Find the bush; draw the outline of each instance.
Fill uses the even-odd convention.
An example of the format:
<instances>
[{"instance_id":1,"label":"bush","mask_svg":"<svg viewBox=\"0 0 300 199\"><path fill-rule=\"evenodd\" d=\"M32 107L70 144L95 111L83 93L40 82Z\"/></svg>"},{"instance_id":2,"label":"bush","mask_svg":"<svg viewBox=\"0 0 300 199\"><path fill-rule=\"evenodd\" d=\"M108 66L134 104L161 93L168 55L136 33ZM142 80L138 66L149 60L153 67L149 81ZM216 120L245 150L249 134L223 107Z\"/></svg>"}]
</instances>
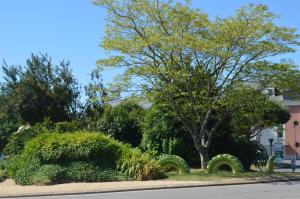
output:
<instances>
[{"instance_id":1,"label":"bush","mask_svg":"<svg viewBox=\"0 0 300 199\"><path fill-rule=\"evenodd\" d=\"M207 173L216 173L219 169L220 167L225 166L229 166L234 174L236 173L240 173L244 171L243 167L240 161L234 156L227 154L221 154L212 158L209 162L207 166Z\"/></svg>"},{"instance_id":2,"label":"bush","mask_svg":"<svg viewBox=\"0 0 300 199\"><path fill-rule=\"evenodd\" d=\"M118 163L118 169L120 169L122 173L123 173L133 179L138 180L151 180L156 179L163 178L166 176L165 175L161 169L161 168L157 161L156 161L147 153L143 153L138 149L132 149L127 146L123 146L122 155L122 156Z\"/></svg>"},{"instance_id":3,"label":"bush","mask_svg":"<svg viewBox=\"0 0 300 199\"><path fill-rule=\"evenodd\" d=\"M66 169L66 178L72 181L81 182L100 182L121 181L126 179L126 177L119 172L115 170L107 169L103 169L95 165L85 162L72 162Z\"/></svg>"},{"instance_id":4,"label":"bush","mask_svg":"<svg viewBox=\"0 0 300 199\"><path fill-rule=\"evenodd\" d=\"M162 168L167 168L171 167L176 169L177 171L178 169L179 174L183 174L190 173L190 169L188 165L185 160L178 156L174 155L163 155L159 158L158 162Z\"/></svg>"},{"instance_id":5,"label":"bush","mask_svg":"<svg viewBox=\"0 0 300 199\"><path fill-rule=\"evenodd\" d=\"M75 132L81 130L83 128L81 123L75 120L71 120L73 121L62 122L58 122L53 125L53 130L50 131L56 133Z\"/></svg>"},{"instance_id":6,"label":"bush","mask_svg":"<svg viewBox=\"0 0 300 199\"><path fill-rule=\"evenodd\" d=\"M14 120L11 118L6 118L6 117L2 115L3 117L0 116L0 155L8 141L8 139L14 132L18 130L19 125L19 121Z\"/></svg>"},{"instance_id":7,"label":"bush","mask_svg":"<svg viewBox=\"0 0 300 199\"><path fill-rule=\"evenodd\" d=\"M65 180L90 182L97 181L118 181L126 179L142 180L155 179L163 175L162 174L160 167L156 161L152 159L149 154L142 154L140 150L132 148L102 134L98 133L76 132L78 133L67 133L63 134L53 133L49 134L47 133L39 135L37 137L26 143L25 148L20 158L16 158L19 163L14 172L13 178L15 179L16 183L25 185L35 183L40 184L55 183L58 179ZM58 165L64 169L64 176L61 176L58 168L52 165ZM15 165L13 160L11 166Z\"/></svg>"},{"instance_id":8,"label":"bush","mask_svg":"<svg viewBox=\"0 0 300 199\"><path fill-rule=\"evenodd\" d=\"M24 147L26 142L36 136L37 132L33 129L28 129L19 133L11 135L8 140L8 142L5 147L4 150L4 154L7 156L14 156L22 153Z\"/></svg>"},{"instance_id":9,"label":"bush","mask_svg":"<svg viewBox=\"0 0 300 199\"><path fill-rule=\"evenodd\" d=\"M7 171L5 167L3 159L2 162L0 159L0 182L4 181L7 177L8 176Z\"/></svg>"},{"instance_id":10,"label":"bush","mask_svg":"<svg viewBox=\"0 0 300 199\"><path fill-rule=\"evenodd\" d=\"M63 122L54 123L46 119L43 123L38 123L28 129L22 131L16 134L11 135L8 140L8 142L4 148L4 152L6 156L14 156L22 153L23 150L26 143L27 142L38 135L44 133L59 133L70 132L74 132L80 129L81 128L81 124L77 121Z\"/></svg>"},{"instance_id":11,"label":"bush","mask_svg":"<svg viewBox=\"0 0 300 199\"><path fill-rule=\"evenodd\" d=\"M28 185L33 184L33 179L35 172L37 172L42 165L41 166L41 161L37 158L33 156L28 158L27 157L26 162L24 159L20 158L19 161L18 169L15 174L14 178L16 183L19 184L24 185Z\"/></svg>"},{"instance_id":12,"label":"bush","mask_svg":"<svg viewBox=\"0 0 300 199\"><path fill-rule=\"evenodd\" d=\"M7 175L7 174L6 170L2 169L0 169L0 182L4 181L6 179Z\"/></svg>"},{"instance_id":13,"label":"bush","mask_svg":"<svg viewBox=\"0 0 300 199\"><path fill-rule=\"evenodd\" d=\"M143 123L143 137L141 145L142 150L147 151L155 151L159 155L166 154L173 155L177 155L181 157L187 161L189 165L197 166L200 165L200 161L198 153L194 146L192 138L187 130L183 126L170 107L158 104L154 104L151 108L146 114Z\"/></svg>"},{"instance_id":14,"label":"bush","mask_svg":"<svg viewBox=\"0 0 300 199\"><path fill-rule=\"evenodd\" d=\"M99 119L92 118L92 119L87 126L87 131L95 131L102 132L116 139L116 140L128 143L135 147L139 146L142 138L141 122L144 116L144 109L137 104L130 102L123 102L118 105L114 107L112 106L105 106L101 115Z\"/></svg>"},{"instance_id":15,"label":"bush","mask_svg":"<svg viewBox=\"0 0 300 199\"><path fill-rule=\"evenodd\" d=\"M220 135L215 137L214 136L212 143L215 143L211 147L209 152L212 157L216 156L216 155L224 153L231 154L237 157L241 162L245 170L245 171L249 171L251 166L251 165L255 165L257 167L261 167L265 165L267 161L268 157L268 155L264 147L258 142L254 141L250 141L242 139L235 139L230 136L226 135Z\"/></svg>"},{"instance_id":16,"label":"bush","mask_svg":"<svg viewBox=\"0 0 300 199\"><path fill-rule=\"evenodd\" d=\"M18 155L19 156L10 157L4 160L3 163L3 164L7 171L7 173L10 178L14 178L15 177L17 172L24 164L24 160Z\"/></svg>"},{"instance_id":17,"label":"bush","mask_svg":"<svg viewBox=\"0 0 300 199\"><path fill-rule=\"evenodd\" d=\"M80 132L76 133L71 133L59 134L55 133L49 134L43 134L35 138L26 145L23 154L24 157L29 157L33 154L37 154L44 164L52 163L56 163L63 164L69 163L73 161L93 161L100 165L103 168L112 168L116 166L116 162L119 158L121 154L120 143L104 135L97 133L93 133Z\"/></svg>"},{"instance_id":18,"label":"bush","mask_svg":"<svg viewBox=\"0 0 300 199\"><path fill-rule=\"evenodd\" d=\"M64 178L64 172L65 172L64 168L59 165L55 165L52 164L48 165L44 165L39 168L33 175L32 178L32 182L33 184L42 185L46 185L53 184L57 182L58 182Z\"/></svg>"}]
</instances>

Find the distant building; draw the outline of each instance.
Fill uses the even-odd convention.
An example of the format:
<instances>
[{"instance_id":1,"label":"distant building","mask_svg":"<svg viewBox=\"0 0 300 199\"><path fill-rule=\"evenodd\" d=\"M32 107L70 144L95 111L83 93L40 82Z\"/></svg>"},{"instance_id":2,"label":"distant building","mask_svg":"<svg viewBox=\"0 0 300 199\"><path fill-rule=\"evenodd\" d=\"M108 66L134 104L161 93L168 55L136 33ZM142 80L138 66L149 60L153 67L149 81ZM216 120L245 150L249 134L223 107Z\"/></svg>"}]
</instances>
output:
<instances>
[{"instance_id":1,"label":"distant building","mask_svg":"<svg viewBox=\"0 0 300 199\"><path fill-rule=\"evenodd\" d=\"M260 142L267 150L269 155L271 155L271 145L270 140L274 139L272 145L272 150L280 159L280 155L283 160L290 160L291 158L296 156L297 159L300 159L300 143L300 97L296 95L293 91L289 90L285 90L281 93L276 92L276 89L272 88L268 88L263 92L270 97L270 100L278 102L280 104L288 110L291 116L290 120L285 124L280 127L269 128L264 130L259 134L258 138ZM299 122L299 125L294 125L295 121Z\"/></svg>"}]
</instances>

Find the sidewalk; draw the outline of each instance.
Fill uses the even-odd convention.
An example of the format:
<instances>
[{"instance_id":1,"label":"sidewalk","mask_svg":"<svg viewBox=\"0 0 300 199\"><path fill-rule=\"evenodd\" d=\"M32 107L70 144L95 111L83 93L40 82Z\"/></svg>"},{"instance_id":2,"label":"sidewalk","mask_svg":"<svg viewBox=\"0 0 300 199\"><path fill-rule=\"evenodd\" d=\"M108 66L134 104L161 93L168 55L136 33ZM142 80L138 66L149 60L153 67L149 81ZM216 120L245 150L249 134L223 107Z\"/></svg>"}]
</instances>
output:
<instances>
[{"instance_id":1,"label":"sidewalk","mask_svg":"<svg viewBox=\"0 0 300 199\"><path fill-rule=\"evenodd\" d=\"M131 181L117 182L95 183L70 183L54 185L46 186L24 186L16 185L13 180L7 180L1 183L0 184L0 198L7 197L19 197L40 196L81 194L94 193L117 192L123 191L146 190L158 189L179 188L195 187L214 186L231 185L244 184L263 183L270 182L293 181L300 181L300 177L257 177L253 178L233 178L216 181L169 181L165 180L153 181Z\"/></svg>"}]
</instances>

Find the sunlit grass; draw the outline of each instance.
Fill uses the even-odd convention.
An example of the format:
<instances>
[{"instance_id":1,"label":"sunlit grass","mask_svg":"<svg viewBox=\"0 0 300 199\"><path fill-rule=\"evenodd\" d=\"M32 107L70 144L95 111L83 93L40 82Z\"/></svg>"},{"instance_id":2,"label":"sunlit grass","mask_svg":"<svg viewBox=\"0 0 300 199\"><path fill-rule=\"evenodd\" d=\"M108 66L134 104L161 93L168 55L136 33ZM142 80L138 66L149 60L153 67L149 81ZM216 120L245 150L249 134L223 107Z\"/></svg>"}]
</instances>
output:
<instances>
[{"instance_id":1,"label":"sunlit grass","mask_svg":"<svg viewBox=\"0 0 300 199\"><path fill-rule=\"evenodd\" d=\"M220 171L216 174L207 174L206 171L199 169L191 169L191 173L189 174L182 174L180 175L176 172L170 172L167 174L168 176L167 180L190 181L214 181L227 179L234 178L244 178L249 179L260 178L264 178L289 177L300 177L300 173L296 173L292 174L293 173L278 173L268 174L264 172L255 171L242 173L234 174L228 171Z\"/></svg>"}]
</instances>

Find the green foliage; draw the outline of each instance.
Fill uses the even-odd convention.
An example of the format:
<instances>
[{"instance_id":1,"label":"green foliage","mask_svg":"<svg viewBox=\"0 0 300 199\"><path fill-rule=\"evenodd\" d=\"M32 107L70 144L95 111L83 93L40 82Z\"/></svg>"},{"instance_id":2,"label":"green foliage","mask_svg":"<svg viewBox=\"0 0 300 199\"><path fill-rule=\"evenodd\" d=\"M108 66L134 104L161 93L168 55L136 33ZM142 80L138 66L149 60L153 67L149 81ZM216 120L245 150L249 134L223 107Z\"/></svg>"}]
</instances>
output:
<instances>
[{"instance_id":1,"label":"green foliage","mask_svg":"<svg viewBox=\"0 0 300 199\"><path fill-rule=\"evenodd\" d=\"M8 142L6 145L4 149L4 154L7 156L14 156L22 153L24 146L27 141L31 139L37 135L37 133L34 129L30 128L32 129L27 129L16 134L11 135L8 140Z\"/></svg>"},{"instance_id":2,"label":"green foliage","mask_svg":"<svg viewBox=\"0 0 300 199\"><path fill-rule=\"evenodd\" d=\"M251 165L255 165L256 167L260 167L266 164L268 157L266 150L257 142L253 140L263 129L276 126L280 124L286 123L290 116L287 110L276 103L269 100L267 96L261 93L260 91L245 87L241 87L231 92L231 98L230 103L226 106L231 106L233 111L227 114L219 129L218 134L213 137L212 140L213 145L209 148L209 154L212 156L223 153L231 154L237 157L242 163L246 171L250 170Z\"/></svg>"},{"instance_id":3,"label":"green foliage","mask_svg":"<svg viewBox=\"0 0 300 199\"><path fill-rule=\"evenodd\" d=\"M11 135L16 132L19 126L29 123L32 125L38 122L42 122L46 118L54 122L69 121L72 119L76 119L78 113L82 108L79 100L80 94L80 90L77 82L73 76L69 66L69 62L62 61L58 66L54 66L51 60L51 58L46 55L40 54L36 55L32 54L30 58L26 62L26 67L16 66L15 65L9 66L5 61L3 64L4 82L1 82L0 87L0 151L1 153ZM20 153L25 141L27 140L30 133L26 132L23 140L21 135L14 135L11 139L6 153L9 155L14 155ZM55 131L60 131L64 128L72 128L70 127L62 127L65 125L61 125ZM66 123L70 126L71 123Z\"/></svg>"},{"instance_id":4,"label":"green foliage","mask_svg":"<svg viewBox=\"0 0 300 199\"><path fill-rule=\"evenodd\" d=\"M0 153L2 152L4 148L7 143L9 136L15 132L18 128L19 126L19 122L15 121L11 118L10 118L5 115L2 115L1 117L1 113L2 111L0 110ZM1 104L0 106L1 109ZM1 103L1 100L0 102Z\"/></svg>"},{"instance_id":5,"label":"green foliage","mask_svg":"<svg viewBox=\"0 0 300 199\"><path fill-rule=\"evenodd\" d=\"M107 9L107 19L104 38L100 46L109 52L110 57L97 61L99 67L119 67L124 68L124 73L117 77L110 90L147 94L151 100L157 99L171 106L184 126L190 133L202 159L201 166L205 168L208 156L207 152L213 138L218 132L220 125L227 114L235 110L235 107L227 106L231 99L231 92L242 82L257 82L259 89L264 89L270 85L282 89L297 85L300 74L297 66L291 62L282 62L278 63L269 61L272 57L294 52L300 44L299 37L295 29L277 25L276 20L278 16L270 11L267 6L259 4L249 4L235 11L233 15L223 18L218 18L211 17L197 9L193 9L189 3L178 3L173 1L137 0L124 1L118 0L93 0L94 3Z\"/></svg>"},{"instance_id":6,"label":"green foliage","mask_svg":"<svg viewBox=\"0 0 300 199\"><path fill-rule=\"evenodd\" d=\"M83 162L72 162L71 164L67 166L66 171L66 178L72 181L79 182L104 182L117 181L121 181L126 179L127 178L118 171L110 169L103 169L96 165L92 165L91 163Z\"/></svg>"},{"instance_id":7,"label":"green foliage","mask_svg":"<svg viewBox=\"0 0 300 199\"><path fill-rule=\"evenodd\" d=\"M142 118L144 117L144 112L143 108L136 104L132 102L121 102L120 104L114 107L112 106L105 106L103 112L100 117L95 120L95 118L91 118L87 125L87 130L92 131L97 131L102 132L120 141L131 144L133 147L139 146L142 138L141 125Z\"/></svg>"},{"instance_id":8,"label":"green foliage","mask_svg":"<svg viewBox=\"0 0 300 199\"><path fill-rule=\"evenodd\" d=\"M26 143L21 156L12 157L7 167L11 177L15 179L16 183L24 185L29 184L51 184L60 181L82 181L87 182L110 181L118 181L127 179L144 180L155 179L162 176L159 164L148 154L143 154L140 150L132 148L104 135L99 133L79 132L75 133L66 133L62 134L56 133L47 133L41 134Z\"/></svg>"},{"instance_id":9,"label":"green foliage","mask_svg":"<svg viewBox=\"0 0 300 199\"><path fill-rule=\"evenodd\" d=\"M199 156L194 146L193 141L187 130L185 129L174 111L172 111L171 107L164 105L158 103L153 105L150 110L147 111L143 122L143 138L141 144L141 148L145 151L154 151L158 154L164 154L177 155L181 157L187 161L191 165L199 165L200 163Z\"/></svg>"},{"instance_id":10,"label":"green foliage","mask_svg":"<svg viewBox=\"0 0 300 199\"><path fill-rule=\"evenodd\" d=\"M85 110L86 113L91 113L90 111L94 112L93 111L94 108L101 107L104 103L106 100L107 102L106 98L108 94L103 82L102 73L101 75L102 70L99 68L97 68L93 70L90 76L91 80L91 82L86 86L85 87L86 95L88 96L87 107Z\"/></svg>"},{"instance_id":11,"label":"green foliage","mask_svg":"<svg viewBox=\"0 0 300 199\"><path fill-rule=\"evenodd\" d=\"M4 154L7 156L14 156L22 153L22 152L27 141L28 141L40 134L45 133L56 133L73 132L77 131L81 128L81 124L77 121L62 122L54 123L48 120L46 120L41 123L38 123L28 129L23 130L17 133L10 136L6 145L4 149Z\"/></svg>"},{"instance_id":12,"label":"green foliage","mask_svg":"<svg viewBox=\"0 0 300 199\"><path fill-rule=\"evenodd\" d=\"M51 128L51 132L60 133L71 132L75 132L80 130L84 128L83 127L81 123L82 122L80 122L76 120L71 120L73 121L58 122L53 124L53 131Z\"/></svg>"},{"instance_id":13,"label":"green foliage","mask_svg":"<svg viewBox=\"0 0 300 199\"><path fill-rule=\"evenodd\" d=\"M228 114L227 115L227 122L229 122L230 128L227 129L233 136L239 139L243 139L250 140L256 136L263 129L276 126L280 124L284 124L290 119L290 115L287 109L283 107L279 104L273 101L270 101L269 97L257 90L251 88L243 87L236 90L231 94L231 99L229 105L235 110Z\"/></svg>"},{"instance_id":14,"label":"green foliage","mask_svg":"<svg viewBox=\"0 0 300 199\"><path fill-rule=\"evenodd\" d=\"M163 155L159 158L158 162L162 168L166 169L170 167L175 168L177 171L178 169L179 174L185 174L190 173L190 169L188 165L185 160L178 156L174 155Z\"/></svg>"},{"instance_id":15,"label":"green foliage","mask_svg":"<svg viewBox=\"0 0 300 199\"><path fill-rule=\"evenodd\" d=\"M239 140L234 143L232 150L235 153L231 153L236 156L242 163L244 170L249 171L250 171L252 165L253 165L258 168L260 168L264 166L265 165L268 158L268 154L266 150L259 142L253 141L247 141Z\"/></svg>"},{"instance_id":16,"label":"green foliage","mask_svg":"<svg viewBox=\"0 0 300 199\"><path fill-rule=\"evenodd\" d=\"M6 159L5 159L3 164L7 171L8 176L11 178L15 178L17 172L24 164L24 160L19 157L21 156L12 156L14 157L10 157Z\"/></svg>"},{"instance_id":17,"label":"green foliage","mask_svg":"<svg viewBox=\"0 0 300 199\"><path fill-rule=\"evenodd\" d=\"M150 180L157 179L165 177L165 176L158 163L151 155L147 153L143 153L138 149L137 148L133 149L128 146L124 145L126 146L123 146L122 155L119 161L118 162L118 169L123 173L133 179L138 180Z\"/></svg>"},{"instance_id":18,"label":"green foliage","mask_svg":"<svg viewBox=\"0 0 300 199\"><path fill-rule=\"evenodd\" d=\"M16 176L12 176L17 184L26 185L34 184L33 183L33 177L36 171L38 171L41 166L41 161L36 157L32 155L33 156L28 157L25 159L20 158L20 159L16 161L18 163L17 168L15 175Z\"/></svg>"},{"instance_id":19,"label":"green foliage","mask_svg":"<svg viewBox=\"0 0 300 199\"><path fill-rule=\"evenodd\" d=\"M210 148L209 153L211 157L224 153L231 154L237 157L241 162L243 166L245 171L249 171L251 166L251 165L255 165L257 167L261 167L265 165L267 161L268 157L268 155L264 147L259 143L255 141L240 139L233 138L227 131L226 134L222 134L214 138L213 140L214 146L213 144Z\"/></svg>"},{"instance_id":20,"label":"green foliage","mask_svg":"<svg viewBox=\"0 0 300 199\"><path fill-rule=\"evenodd\" d=\"M271 174L274 172L274 166L276 155L273 155L270 157L269 158L266 165L266 173Z\"/></svg>"},{"instance_id":21,"label":"green foliage","mask_svg":"<svg viewBox=\"0 0 300 199\"><path fill-rule=\"evenodd\" d=\"M24 151L22 155L29 158L33 154L38 154L38 158L39 158L45 163L66 163L70 161L78 161L82 160L91 161L95 161L99 163L101 167L112 167L116 166L116 161L119 157L121 152L120 149L120 144L116 141L105 136L101 134L97 133L77 132L79 133L70 133L60 134L56 133L46 134L42 134L32 140L26 144Z\"/></svg>"},{"instance_id":22,"label":"green foliage","mask_svg":"<svg viewBox=\"0 0 300 199\"><path fill-rule=\"evenodd\" d=\"M5 82L1 86L1 98L5 99L0 105L1 114L14 114L15 121L21 120L25 123L29 122L31 124L43 121L46 117L52 121L56 122L69 120L76 117L76 112L80 104L79 100L80 94L78 83L73 76L69 67L70 63L65 61L60 62L59 66L54 66L51 60L51 58L46 55L40 54L36 55L32 54L30 58L26 62L26 67L14 66L9 66L4 62L3 70Z\"/></svg>"},{"instance_id":23,"label":"green foliage","mask_svg":"<svg viewBox=\"0 0 300 199\"><path fill-rule=\"evenodd\" d=\"M4 181L7 177L8 176L6 167L5 166L4 161L2 160L0 160L0 182Z\"/></svg>"},{"instance_id":24,"label":"green foliage","mask_svg":"<svg viewBox=\"0 0 300 199\"><path fill-rule=\"evenodd\" d=\"M221 154L212 158L209 162L207 168L207 173L216 173L222 165L223 166L228 166L232 169L232 173L240 173L244 171L243 167L239 159L234 156L227 154Z\"/></svg>"},{"instance_id":25,"label":"green foliage","mask_svg":"<svg viewBox=\"0 0 300 199\"><path fill-rule=\"evenodd\" d=\"M53 184L60 181L62 178L63 180L65 170L59 165L55 165L51 164L49 165L43 165L35 172L34 173L32 177L32 183L38 185L46 185ZM19 182L21 185L20 181Z\"/></svg>"},{"instance_id":26,"label":"green foliage","mask_svg":"<svg viewBox=\"0 0 300 199\"><path fill-rule=\"evenodd\" d=\"M7 175L7 174L6 170L2 169L0 169L0 182L4 181L6 179Z\"/></svg>"}]
</instances>

